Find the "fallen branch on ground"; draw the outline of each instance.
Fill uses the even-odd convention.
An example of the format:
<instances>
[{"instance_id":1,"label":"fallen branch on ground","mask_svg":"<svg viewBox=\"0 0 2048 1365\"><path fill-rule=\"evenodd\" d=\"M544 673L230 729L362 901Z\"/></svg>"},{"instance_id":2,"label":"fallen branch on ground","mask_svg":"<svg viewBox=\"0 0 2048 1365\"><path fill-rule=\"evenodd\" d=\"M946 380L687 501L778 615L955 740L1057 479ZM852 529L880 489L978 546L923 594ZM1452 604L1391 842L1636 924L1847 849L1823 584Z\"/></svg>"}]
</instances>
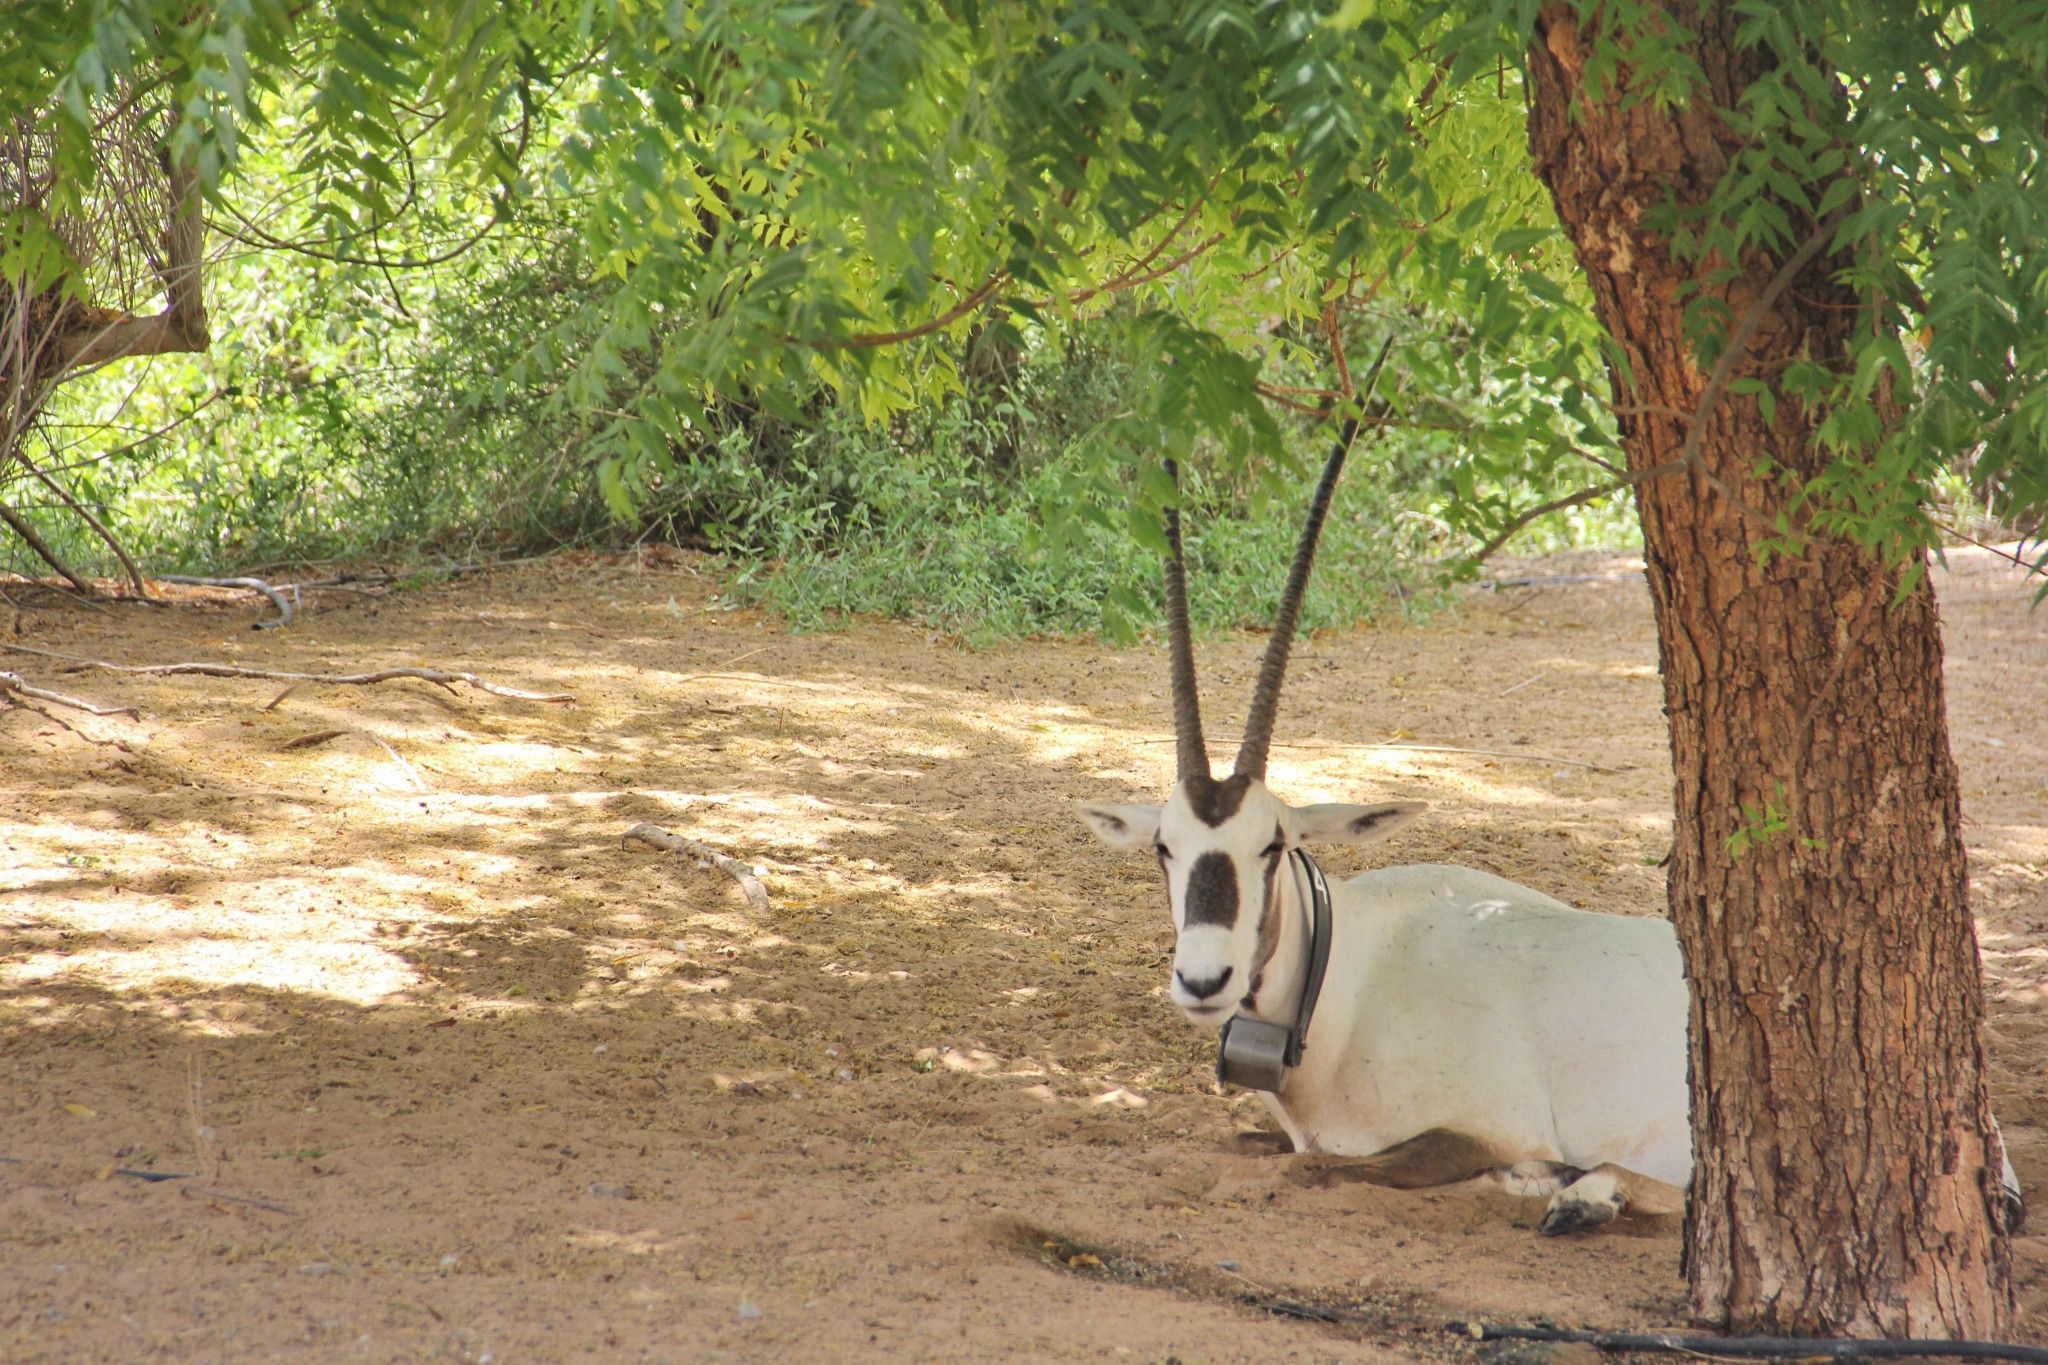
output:
<instances>
[{"instance_id":1,"label":"fallen branch on ground","mask_svg":"<svg viewBox=\"0 0 2048 1365\"><path fill-rule=\"evenodd\" d=\"M233 1194L216 1189L193 1187L181 1187L180 1192L183 1197L225 1201L293 1217L303 1216L299 1211L284 1205L256 1197Z\"/></svg>"},{"instance_id":2,"label":"fallen branch on ground","mask_svg":"<svg viewBox=\"0 0 2048 1365\"><path fill-rule=\"evenodd\" d=\"M457 577L491 570L545 562L551 556L539 555L496 560L476 561L450 565L431 565L400 571L342 572L327 578L304 580L276 585L280 592L336 588L365 589L428 579Z\"/></svg>"},{"instance_id":3,"label":"fallen branch on ground","mask_svg":"<svg viewBox=\"0 0 2048 1365\"><path fill-rule=\"evenodd\" d=\"M412 764L408 761L387 741L373 731L364 729L357 731L368 737L385 751L401 768L407 774L415 792L425 792L429 789Z\"/></svg>"},{"instance_id":4,"label":"fallen branch on ground","mask_svg":"<svg viewBox=\"0 0 2048 1365\"><path fill-rule=\"evenodd\" d=\"M361 674L325 674L257 669L231 665L198 662L136 666L125 665L0 641L0 649L65 660L78 668L122 673L166 676L184 674L215 677L356 686L409 678L436 684L454 693L454 683L460 682L490 694L515 699L561 704L573 702L573 693L535 693L491 683L470 672L410 667L389 668Z\"/></svg>"},{"instance_id":5,"label":"fallen branch on ground","mask_svg":"<svg viewBox=\"0 0 2048 1365\"><path fill-rule=\"evenodd\" d=\"M1918 1357L2013 1361L2048 1365L2048 1348L1979 1341L1926 1339L1723 1337L1677 1332L1649 1333L1611 1333L1543 1327L1506 1327L1474 1322L1453 1322L1446 1329L1475 1340L1520 1340L1581 1343L1612 1351L1670 1352L1698 1356L1739 1356L1752 1358L1850 1361L1886 1358Z\"/></svg>"},{"instance_id":6,"label":"fallen branch on ground","mask_svg":"<svg viewBox=\"0 0 2048 1365\"><path fill-rule=\"evenodd\" d=\"M0 671L0 694L13 694L75 709L97 716L118 715L125 714L139 721L139 714L135 707L103 707L62 694L31 686L17 673Z\"/></svg>"},{"instance_id":7,"label":"fallen branch on ground","mask_svg":"<svg viewBox=\"0 0 2048 1365\"><path fill-rule=\"evenodd\" d=\"M414 790L423 793L429 790L415 767L387 741L373 731L360 727L341 729L328 729L288 739L278 746L281 751L312 747L349 734L361 734L377 744L406 774Z\"/></svg>"},{"instance_id":8,"label":"fallen branch on ground","mask_svg":"<svg viewBox=\"0 0 2048 1365\"><path fill-rule=\"evenodd\" d=\"M263 579L251 577L218 578L181 575L157 575L157 581L182 585L226 587L242 588L259 592L270 598L280 611L281 619L275 624L279 627L290 626L295 616L292 604L281 591ZM258 622L256 628L263 628L270 623Z\"/></svg>"},{"instance_id":9,"label":"fallen branch on ground","mask_svg":"<svg viewBox=\"0 0 2048 1365\"><path fill-rule=\"evenodd\" d=\"M731 876L740 886L750 905L756 912L765 913L770 909L769 897L764 886L747 865L704 844L679 836L652 824L643 823L630 828L622 837L622 841L633 840L667 852L693 856L708 863Z\"/></svg>"}]
</instances>

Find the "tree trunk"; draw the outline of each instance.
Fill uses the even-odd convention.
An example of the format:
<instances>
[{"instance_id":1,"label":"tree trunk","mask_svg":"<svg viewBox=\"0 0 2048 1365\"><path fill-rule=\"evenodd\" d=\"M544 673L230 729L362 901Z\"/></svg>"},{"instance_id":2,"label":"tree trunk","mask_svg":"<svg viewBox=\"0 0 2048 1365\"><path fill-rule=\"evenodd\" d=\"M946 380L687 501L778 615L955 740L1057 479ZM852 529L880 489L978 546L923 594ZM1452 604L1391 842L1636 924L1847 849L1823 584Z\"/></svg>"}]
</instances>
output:
<instances>
[{"instance_id":1,"label":"tree trunk","mask_svg":"<svg viewBox=\"0 0 2048 1365\"><path fill-rule=\"evenodd\" d=\"M1797 482L1826 466L1809 411L1785 398L1768 422L1753 397L1725 394L1705 404L1695 462L1638 486L1677 781L1669 900L1692 988L1690 1056L1694 1169L1684 1242L1694 1314L1706 1323L1761 1333L1994 1337L2010 1315L2010 1275L1981 1046L1982 992L1961 837L1958 780L1948 745L1938 613L1926 579L1893 606L1901 575L1873 551L1830 538L1758 559ZM1682 290L1705 276L1642 223L1669 196L1702 203L1740 144L1716 114L1767 68L1768 54L1737 46L1731 12L1676 10L1710 90L1688 108L1662 109L1583 82L1592 42L1570 5L1543 9L1530 52L1531 150L1632 380L1613 380L1629 464L1637 472L1681 461L1709 383L1684 336ZM1836 358L1871 313L1831 276L1841 263L1819 248L1772 293L1792 251L1743 261L1736 279L1700 285L1758 324L1726 377L1774 379L1792 357ZM1765 456L1791 477L1758 474Z\"/></svg>"}]
</instances>

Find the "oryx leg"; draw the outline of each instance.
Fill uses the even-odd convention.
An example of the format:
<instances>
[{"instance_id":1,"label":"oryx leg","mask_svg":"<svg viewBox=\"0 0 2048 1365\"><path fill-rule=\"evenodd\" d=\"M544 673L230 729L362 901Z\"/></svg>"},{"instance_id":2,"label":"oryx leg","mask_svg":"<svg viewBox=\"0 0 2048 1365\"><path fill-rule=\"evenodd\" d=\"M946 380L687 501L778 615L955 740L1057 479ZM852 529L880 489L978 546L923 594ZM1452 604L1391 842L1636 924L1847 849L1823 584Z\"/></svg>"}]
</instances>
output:
<instances>
[{"instance_id":1,"label":"oryx leg","mask_svg":"<svg viewBox=\"0 0 2048 1365\"><path fill-rule=\"evenodd\" d=\"M1585 1230L1607 1223L1625 1211L1648 1215L1680 1214L1684 1207L1684 1190L1608 1162L1583 1173L1556 1192L1537 1231L1543 1236L1553 1236Z\"/></svg>"},{"instance_id":2,"label":"oryx leg","mask_svg":"<svg viewBox=\"0 0 2048 1365\"><path fill-rule=\"evenodd\" d=\"M1337 1157L1316 1153L1306 1154L1291 1164L1288 1175L1295 1183L1327 1187L1347 1183L1365 1183L1402 1190L1430 1188L1458 1183L1497 1169L1500 1160L1492 1148L1469 1136L1446 1128L1432 1129L1363 1158Z\"/></svg>"},{"instance_id":3,"label":"oryx leg","mask_svg":"<svg viewBox=\"0 0 2048 1365\"><path fill-rule=\"evenodd\" d=\"M1489 1173L1491 1179L1509 1194L1525 1198L1551 1198L1587 1174L1583 1169L1558 1162L1532 1159L1498 1167Z\"/></svg>"}]
</instances>

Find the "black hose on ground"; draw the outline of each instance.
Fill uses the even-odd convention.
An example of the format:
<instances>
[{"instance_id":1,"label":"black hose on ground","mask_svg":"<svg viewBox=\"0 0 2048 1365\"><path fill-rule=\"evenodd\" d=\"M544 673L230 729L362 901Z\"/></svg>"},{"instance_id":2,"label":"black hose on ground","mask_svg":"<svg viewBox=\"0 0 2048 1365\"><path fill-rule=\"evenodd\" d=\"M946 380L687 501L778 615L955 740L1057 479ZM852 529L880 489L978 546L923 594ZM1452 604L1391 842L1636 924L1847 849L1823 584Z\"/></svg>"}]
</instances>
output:
<instances>
[{"instance_id":1,"label":"black hose on ground","mask_svg":"<svg viewBox=\"0 0 2048 1365\"><path fill-rule=\"evenodd\" d=\"M1611 1351L1660 1352L1770 1359L1819 1359L1849 1361L1907 1358L1943 1358L2023 1362L2027 1365L2048 1365L2048 1348L1992 1342L1927 1339L1720 1337L1677 1332L1655 1333L1596 1332L1550 1327L1518 1327L1469 1322L1452 1322L1447 1329L1475 1341L1504 1340L1580 1343Z\"/></svg>"}]
</instances>

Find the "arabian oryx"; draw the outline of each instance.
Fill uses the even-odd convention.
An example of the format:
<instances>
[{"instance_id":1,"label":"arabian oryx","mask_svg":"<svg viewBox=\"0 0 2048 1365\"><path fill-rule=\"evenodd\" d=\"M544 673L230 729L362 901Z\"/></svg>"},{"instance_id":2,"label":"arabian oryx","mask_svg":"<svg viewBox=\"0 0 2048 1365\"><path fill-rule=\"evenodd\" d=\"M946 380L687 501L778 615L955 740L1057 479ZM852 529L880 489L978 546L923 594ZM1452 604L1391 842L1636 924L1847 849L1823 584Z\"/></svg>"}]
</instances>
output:
<instances>
[{"instance_id":1,"label":"arabian oryx","mask_svg":"<svg viewBox=\"0 0 2048 1365\"><path fill-rule=\"evenodd\" d=\"M1606 1223L1627 1207L1651 1214L1680 1212L1691 1165L1687 1077L1688 996L1675 934L1666 919L1589 913L1482 871L1447 865L1397 866L1327 883L1303 845L1376 841L1420 813L1417 803L1286 805L1263 780L1283 675L1321 525L1355 427L1348 425L1317 487L1259 673L1233 775L1212 776L1200 721L1177 512L1168 510L1165 586L1179 778L1164 805L1087 805L1083 816L1110 845L1153 851L1163 869L1177 934L1169 996L1197 1026L1221 1029L1220 1078L1258 1090L1297 1151L1365 1158L1339 1173L1404 1189L1489 1177L1516 1194L1551 1197L1540 1230L1547 1236ZM2008 1162L2005 1186L2015 1207L2019 1192Z\"/></svg>"}]
</instances>

